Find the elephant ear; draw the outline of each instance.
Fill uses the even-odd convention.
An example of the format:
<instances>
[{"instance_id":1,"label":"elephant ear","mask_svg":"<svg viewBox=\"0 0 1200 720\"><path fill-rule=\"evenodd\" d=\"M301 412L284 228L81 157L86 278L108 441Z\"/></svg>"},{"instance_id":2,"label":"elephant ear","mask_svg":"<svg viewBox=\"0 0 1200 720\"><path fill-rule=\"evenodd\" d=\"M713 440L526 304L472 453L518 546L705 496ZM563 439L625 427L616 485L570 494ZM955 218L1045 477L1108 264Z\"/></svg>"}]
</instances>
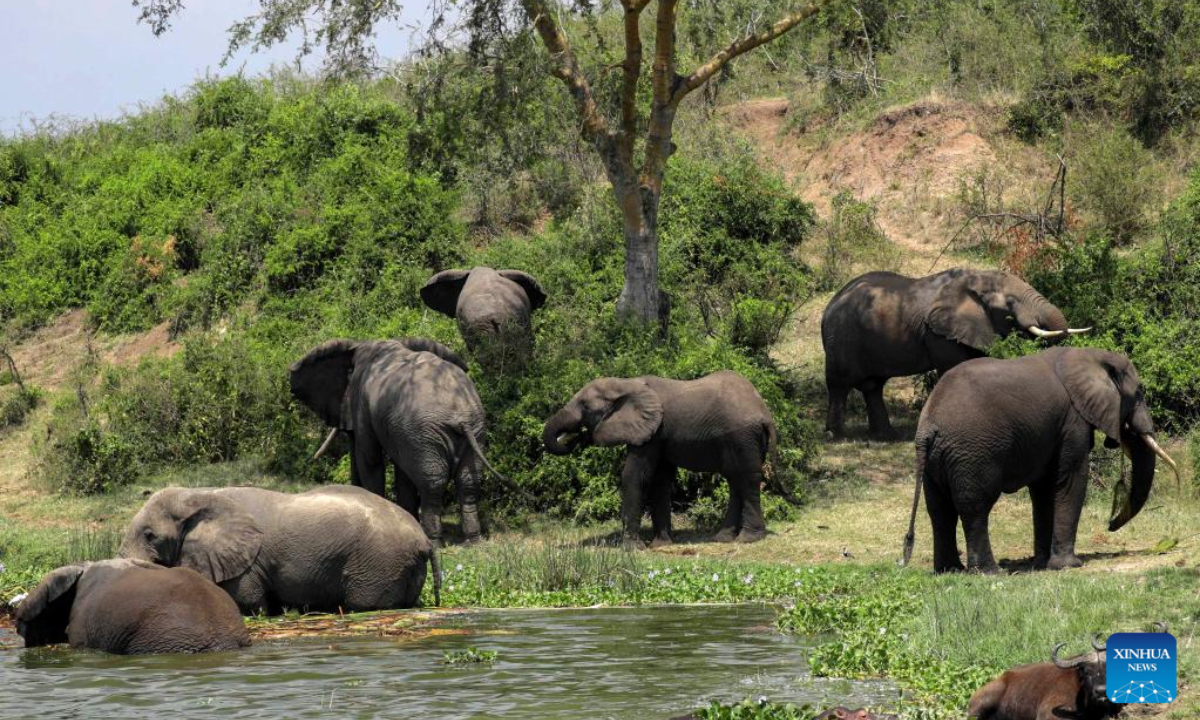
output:
<instances>
[{"instance_id":1,"label":"elephant ear","mask_svg":"<svg viewBox=\"0 0 1200 720\"><path fill-rule=\"evenodd\" d=\"M359 346L357 342L346 340L332 340L319 345L289 368L291 392L297 399L316 413L328 426L349 430L354 430L347 408L343 407L346 393L354 366L355 353Z\"/></svg>"},{"instance_id":2,"label":"elephant ear","mask_svg":"<svg viewBox=\"0 0 1200 720\"><path fill-rule=\"evenodd\" d=\"M17 607L15 615L18 634L24 638L27 648L66 641L71 609L74 602L77 582L86 568L86 564L72 564L57 569L48 574Z\"/></svg>"},{"instance_id":3,"label":"elephant ear","mask_svg":"<svg viewBox=\"0 0 1200 720\"><path fill-rule=\"evenodd\" d=\"M537 280L530 275L524 272L516 270L500 270L498 274L522 287L530 302L532 310L537 310L544 305L547 297Z\"/></svg>"},{"instance_id":4,"label":"elephant ear","mask_svg":"<svg viewBox=\"0 0 1200 720\"><path fill-rule=\"evenodd\" d=\"M609 411L605 418L592 429L592 438L594 443L601 446L609 446L619 444L637 446L648 442L660 426L663 416L662 404L656 393L642 380L622 380L622 391L613 400Z\"/></svg>"},{"instance_id":5,"label":"elephant ear","mask_svg":"<svg viewBox=\"0 0 1200 720\"><path fill-rule=\"evenodd\" d=\"M261 547L263 532L250 514L232 500L215 492L199 492L190 497L187 502L191 512L183 522L179 565L193 570L217 583L238 577L247 571L257 556Z\"/></svg>"},{"instance_id":6,"label":"elephant ear","mask_svg":"<svg viewBox=\"0 0 1200 720\"><path fill-rule=\"evenodd\" d=\"M446 346L433 340L425 338L402 338L397 341L414 352L427 352L435 355L461 368L465 372L469 371L466 361Z\"/></svg>"},{"instance_id":7,"label":"elephant ear","mask_svg":"<svg viewBox=\"0 0 1200 720\"><path fill-rule=\"evenodd\" d=\"M454 269L442 271L430 278L420 291L423 302L431 309L451 317L455 317L458 298L470 274L469 270Z\"/></svg>"},{"instance_id":8,"label":"elephant ear","mask_svg":"<svg viewBox=\"0 0 1200 720\"><path fill-rule=\"evenodd\" d=\"M970 273L965 273L945 284L934 298L925 323L937 334L969 346L981 352L986 352L996 340L997 336L988 311L980 297L975 277Z\"/></svg>"},{"instance_id":9,"label":"elephant ear","mask_svg":"<svg viewBox=\"0 0 1200 720\"><path fill-rule=\"evenodd\" d=\"M1055 373L1067 390L1073 407L1091 425L1102 432L1108 440L1119 442L1122 413L1122 396L1119 388L1123 379L1117 377L1118 369L1111 365L1097 352L1082 350L1064 350L1055 362Z\"/></svg>"}]
</instances>

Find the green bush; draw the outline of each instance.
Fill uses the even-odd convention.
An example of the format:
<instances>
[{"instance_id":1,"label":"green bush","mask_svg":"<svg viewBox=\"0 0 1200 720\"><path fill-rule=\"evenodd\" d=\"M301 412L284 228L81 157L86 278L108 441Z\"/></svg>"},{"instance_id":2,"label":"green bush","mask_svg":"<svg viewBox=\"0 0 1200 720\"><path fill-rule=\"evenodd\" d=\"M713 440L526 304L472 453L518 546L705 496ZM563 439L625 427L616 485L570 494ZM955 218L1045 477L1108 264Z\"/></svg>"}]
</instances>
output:
<instances>
[{"instance_id":1,"label":"green bush","mask_svg":"<svg viewBox=\"0 0 1200 720\"><path fill-rule=\"evenodd\" d=\"M818 272L818 288L826 291L838 289L856 275L867 270L894 271L899 268L900 249L888 240L876 219L876 209L872 203L855 200L850 190L841 190L832 199L830 217L824 224L825 245L822 255L822 264Z\"/></svg>"},{"instance_id":2,"label":"green bush","mask_svg":"<svg viewBox=\"0 0 1200 720\"><path fill-rule=\"evenodd\" d=\"M1081 206L1094 216L1098 227L1119 245L1127 244L1148 227L1160 201L1160 179L1153 154L1122 129L1106 129L1090 126L1076 133L1080 139L1072 171L1073 184L1068 187L1077 198Z\"/></svg>"},{"instance_id":3,"label":"green bush","mask_svg":"<svg viewBox=\"0 0 1200 720\"><path fill-rule=\"evenodd\" d=\"M1049 262L1029 279L1077 325L1095 326L1096 330L1074 342L1121 351L1130 357L1137 368L1157 421L1173 429L1188 427L1200 417L1200 378L1194 370L1200 365L1200 173L1194 175L1189 187L1171 207L1157 228L1155 241L1120 254L1106 237L1094 234L1050 250Z\"/></svg>"},{"instance_id":4,"label":"green bush","mask_svg":"<svg viewBox=\"0 0 1200 720\"><path fill-rule=\"evenodd\" d=\"M21 425L27 417L40 403L43 397L43 392L38 388L30 386L6 387L0 394L0 430Z\"/></svg>"}]
</instances>

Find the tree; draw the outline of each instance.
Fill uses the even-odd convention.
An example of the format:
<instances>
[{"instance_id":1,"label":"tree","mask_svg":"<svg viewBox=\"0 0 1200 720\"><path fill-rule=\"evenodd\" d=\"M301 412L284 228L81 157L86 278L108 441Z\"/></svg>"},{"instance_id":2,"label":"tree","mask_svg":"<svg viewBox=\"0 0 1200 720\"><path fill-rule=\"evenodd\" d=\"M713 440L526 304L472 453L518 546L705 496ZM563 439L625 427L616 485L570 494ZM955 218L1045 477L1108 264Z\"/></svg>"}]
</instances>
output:
<instances>
[{"instance_id":1,"label":"tree","mask_svg":"<svg viewBox=\"0 0 1200 720\"><path fill-rule=\"evenodd\" d=\"M676 149L672 139L675 119L681 102L739 56L772 41L809 19L833 0L812 0L801 9L784 12L772 25L751 24L749 30L686 74L677 68L676 32L681 0L619 0L623 23L624 58L619 66L621 74L619 107L611 118L600 105L560 22L561 12L593 13L595 0L565 0L566 8L551 0L431 0L434 28L445 23L449 13L458 13L471 33L471 46L486 40L488 35L500 33L512 20L532 27L550 56L553 74L563 82L577 108L583 137L596 149L623 219L625 247L624 286L617 305L618 315L648 323L665 319L666 305L658 286L658 215L667 162ZM301 55L320 45L326 51L326 69L334 75L349 75L370 66L374 54L373 31L381 23L400 20L404 0L259 0L260 12L231 26L228 54L247 46L256 50L285 40L294 30L302 34ZM183 0L131 0L156 35L168 29L171 18L183 8ZM649 72L652 95L648 116L639 111L638 90L646 74L642 17L654 3L653 46ZM721 0L683 0L684 9Z\"/></svg>"}]
</instances>

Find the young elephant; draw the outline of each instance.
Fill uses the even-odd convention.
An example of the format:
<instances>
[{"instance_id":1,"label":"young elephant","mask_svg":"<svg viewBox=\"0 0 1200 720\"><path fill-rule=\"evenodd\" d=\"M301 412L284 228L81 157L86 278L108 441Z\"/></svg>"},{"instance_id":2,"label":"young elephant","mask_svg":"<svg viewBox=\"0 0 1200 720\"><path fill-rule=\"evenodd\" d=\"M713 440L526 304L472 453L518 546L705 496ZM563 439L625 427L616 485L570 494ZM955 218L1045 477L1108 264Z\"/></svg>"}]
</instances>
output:
<instances>
[{"instance_id":1,"label":"young elephant","mask_svg":"<svg viewBox=\"0 0 1200 720\"><path fill-rule=\"evenodd\" d=\"M546 296L536 279L526 273L516 270L497 270L487 267L476 267L470 270L447 270L434 275L421 290L421 296L427 307L456 319L461 333L472 354L488 369L499 370L506 366L517 366L529 358L533 344L530 314L545 305Z\"/></svg>"},{"instance_id":2,"label":"young elephant","mask_svg":"<svg viewBox=\"0 0 1200 720\"><path fill-rule=\"evenodd\" d=\"M322 611L358 611L415 607L426 579L426 562L434 564L435 592L441 578L433 546L413 517L398 506L359 487L329 486L294 495L250 487L211 489L169 488L155 492L132 520L121 545L120 556L196 570L229 593L243 612L277 614L288 608Z\"/></svg>"},{"instance_id":3,"label":"young elephant","mask_svg":"<svg viewBox=\"0 0 1200 720\"><path fill-rule=\"evenodd\" d=\"M444 492L455 479L463 532L469 542L481 535L478 508L481 480L480 462L490 467L483 453L485 418L483 405L461 359L444 345L428 339L409 338L386 341L332 340L318 346L289 368L292 394L333 428L317 455L323 453L339 430L348 433L352 442L351 482L382 496L385 491L385 468L390 459L395 470L395 502L414 515L418 515L427 535L436 543L441 540L441 516Z\"/></svg>"},{"instance_id":4,"label":"young elephant","mask_svg":"<svg viewBox=\"0 0 1200 720\"><path fill-rule=\"evenodd\" d=\"M1051 655L1052 662L1025 665L1010 669L978 690L969 701L967 717L977 720L1053 720L1057 718L1068 718L1080 720L1101 720L1117 716L1125 705L1114 703L1106 696L1106 647L1093 639L1094 652L1066 660L1060 660L1057 655L1066 643L1061 643L1055 647Z\"/></svg>"},{"instance_id":5,"label":"young elephant","mask_svg":"<svg viewBox=\"0 0 1200 720\"><path fill-rule=\"evenodd\" d=\"M883 388L888 379L936 370L943 373L963 361L983 356L995 340L1016 330L1032 336L1055 339L1087 330L1068 329L1063 313L1022 280L1002 272L953 269L922 278L911 278L888 272L872 272L851 280L830 301L823 314L821 328L829 402L826 429L835 436L843 434L843 417L847 395L853 388L861 391L866 402L871 436L883 439L895 438L883 400Z\"/></svg>"},{"instance_id":6,"label":"young elephant","mask_svg":"<svg viewBox=\"0 0 1200 720\"><path fill-rule=\"evenodd\" d=\"M87 648L118 654L189 653L236 649L251 644L248 633L234 601L210 581L190 569L164 567L140 561L119 559L68 565L51 572L19 605L16 612L17 630L29 647L68 642L72 647Z\"/></svg>"},{"instance_id":7,"label":"young elephant","mask_svg":"<svg viewBox=\"0 0 1200 720\"><path fill-rule=\"evenodd\" d=\"M963 569L956 548L956 527L961 516L968 549L968 567L989 573L997 570L988 535L988 516L999 496L1029 486L1033 506L1035 567L1057 569L1082 565L1073 548L1088 482L1089 457L1096 429L1105 434L1107 447L1121 445L1132 460L1132 487L1117 484L1109 530L1116 531L1138 513L1147 500L1153 482L1156 455L1177 471L1174 461L1155 443L1153 425L1135 367L1123 355L1098 349L1054 348L1032 356L1006 360L986 358L968 361L948 372L933 390L921 414L916 436L917 484L904 553L906 563L912 554L916 511L923 486L934 535L934 567L937 572Z\"/></svg>"},{"instance_id":8,"label":"young elephant","mask_svg":"<svg viewBox=\"0 0 1200 720\"><path fill-rule=\"evenodd\" d=\"M563 456L581 445L628 445L622 480L622 516L626 541L636 544L643 508L643 491L649 494L655 546L671 542L670 508L671 488L678 468L722 474L729 482L730 500L725 520L715 539L721 541L755 542L767 535L759 495L766 461L773 452L777 432L771 414L751 383L732 371L720 371L695 380L681 381L651 376L597 379L583 388L545 425L543 440L547 451Z\"/></svg>"}]
</instances>

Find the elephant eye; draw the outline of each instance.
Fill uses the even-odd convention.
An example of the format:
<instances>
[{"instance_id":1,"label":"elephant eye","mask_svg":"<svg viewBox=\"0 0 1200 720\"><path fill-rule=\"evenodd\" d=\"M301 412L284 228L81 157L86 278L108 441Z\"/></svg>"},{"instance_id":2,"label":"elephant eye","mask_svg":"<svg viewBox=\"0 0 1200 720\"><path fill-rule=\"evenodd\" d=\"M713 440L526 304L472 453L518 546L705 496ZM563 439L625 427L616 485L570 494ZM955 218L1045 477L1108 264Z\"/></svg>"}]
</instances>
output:
<instances>
[{"instance_id":1,"label":"elephant eye","mask_svg":"<svg viewBox=\"0 0 1200 720\"><path fill-rule=\"evenodd\" d=\"M150 529L148 528L143 531L144 538L148 541L155 541L156 537L155 533Z\"/></svg>"}]
</instances>

